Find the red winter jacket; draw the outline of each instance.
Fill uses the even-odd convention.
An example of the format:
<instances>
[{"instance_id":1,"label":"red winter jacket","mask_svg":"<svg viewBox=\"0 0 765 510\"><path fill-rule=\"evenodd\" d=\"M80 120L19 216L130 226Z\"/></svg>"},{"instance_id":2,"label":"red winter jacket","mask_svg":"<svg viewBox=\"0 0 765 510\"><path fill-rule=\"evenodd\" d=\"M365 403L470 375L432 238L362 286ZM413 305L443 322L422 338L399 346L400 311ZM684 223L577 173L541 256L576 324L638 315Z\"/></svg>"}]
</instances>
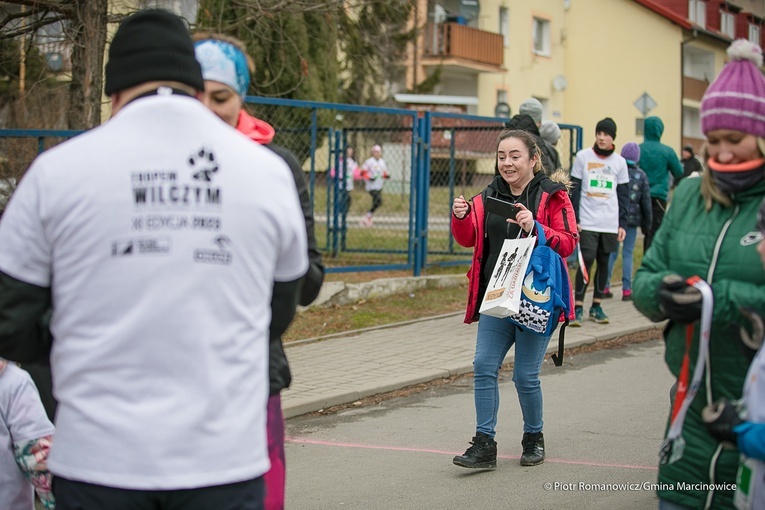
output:
<instances>
[{"instance_id":1,"label":"red winter jacket","mask_svg":"<svg viewBox=\"0 0 765 510\"><path fill-rule=\"evenodd\" d=\"M271 125L266 122L249 115L243 108L239 113L236 129L246 135L254 141L260 144L265 145L271 143L275 135L275 130Z\"/></svg>"},{"instance_id":2,"label":"red winter jacket","mask_svg":"<svg viewBox=\"0 0 765 510\"><path fill-rule=\"evenodd\" d=\"M568 178L563 172L556 172L551 179L545 177L541 184L539 205L534 217L543 227L548 246L554 249L564 259L574 252L579 239L574 212L565 184ZM460 220L452 213L451 224L452 234L457 243L465 247L474 247L473 260L467 275L469 283L467 307L464 322L469 324L478 320L480 304L483 298L479 293L480 282L483 271L484 234L485 222L482 193L473 197L471 206L466 216ZM569 313L569 319L575 319L574 306L573 285L570 285L571 291ZM561 317L561 322L565 321L565 317Z\"/></svg>"}]
</instances>

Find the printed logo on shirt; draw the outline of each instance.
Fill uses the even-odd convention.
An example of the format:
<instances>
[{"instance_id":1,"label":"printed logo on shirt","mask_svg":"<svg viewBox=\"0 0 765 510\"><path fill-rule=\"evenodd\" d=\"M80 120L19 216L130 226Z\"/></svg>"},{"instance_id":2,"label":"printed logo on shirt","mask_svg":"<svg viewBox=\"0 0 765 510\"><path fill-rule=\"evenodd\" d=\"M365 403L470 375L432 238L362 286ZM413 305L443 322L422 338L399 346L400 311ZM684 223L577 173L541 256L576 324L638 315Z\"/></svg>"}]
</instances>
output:
<instances>
[{"instance_id":1,"label":"printed logo on shirt","mask_svg":"<svg viewBox=\"0 0 765 510\"><path fill-rule=\"evenodd\" d=\"M593 197L609 198L613 195L616 185L616 176L612 168L607 164L596 162L588 162L587 168L588 173L587 178L588 187L587 188L587 195Z\"/></svg>"},{"instance_id":2,"label":"printed logo on shirt","mask_svg":"<svg viewBox=\"0 0 765 510\"><path fill-rule=\"evenodd\" d=\"M139 206L200 206L204 205L211 206L219 206L221 202L221 192L220 188L202 184L204 177L200 177L199 185L183 184L179 183L177 172L170 170L166 171L145 171L133 172L131 176L134 205Z\"/></svg>"},{"instance_id":3,"label":"printed logo on shirt","mask_svg":"<svg viewBox=\"0 0 765 510\"><path fill-rule=\"evenodd\" d=\"M193 175L193 179L211 183L213 175L217 172L219 168L215 160L213 152L205 148L202 148L198 151L189 157L189 164L193 170L197 170Z\"/></svg>"},{"instance_id":4,"label":"printed logo on shirt","mask_svg":"<svg viewBox=\"0 0 765 510\"><path fill-rule=\"evenodd\" d=\"M147 214L143 216L137 216L132 219L132 226L133 230L146 230L150 231L169 230L177 231L186 229L199 230L220 230L222 225L222 219L217 216L195 216L183 214L169 213L164 214Z\"/></svg>"},{"instance_id":5,"label":"printed logo on shirt","mask_svg":"<svg viewBox=\"0 0 765 510\"><path fill-rule=\"evenodd\" d=\"M763 240L764 237L763 234L757 231L758 232L751 232L744 236L740 241L741 246L748 246L756 244Z\"/></svg>"},{"instance_id":6,"label":"printed logo on shirt","mask_svg":"<svg viewBox=\"0 0 765 510\"><path fill-rule=\"evenodd\" d=\"M194 262L223 265L231 265L233 254L227 250L231 243L230 239L227 236L221 235L214 238L213 242L217 247L217 249L196 249L194 252Z\"/></svg>"},{"instance_id":7,"label":"printed logo on shirt","mask_svg":"<svg viewBox=\"0 0 765 510\"><path fill-rule=\"evenodd\" d=\"M113 257L120 257L136 255L157 255L166 254L171 251L171 239L168 237L160 237L156 238L146 238L126 239L114 241L112 245L111 253Z\"/></svg>"},{"instance_id":8,"label":"printed logo on shirt","mask_svg":"<svg viewBox=\"0 0 765 510\"><path fill-rule=\"evenodd\" d=\"M220 170L212 151L203 147L188 157L187 162L191 170L192 183L180 183L178 171L172 169L146 170L132 172L131 177L134 205L142 207L146 206L161 207L172 206L176 208L180 206L221 206L221 189L211 185L215 174Z\"/></svg>"}]
</instances>

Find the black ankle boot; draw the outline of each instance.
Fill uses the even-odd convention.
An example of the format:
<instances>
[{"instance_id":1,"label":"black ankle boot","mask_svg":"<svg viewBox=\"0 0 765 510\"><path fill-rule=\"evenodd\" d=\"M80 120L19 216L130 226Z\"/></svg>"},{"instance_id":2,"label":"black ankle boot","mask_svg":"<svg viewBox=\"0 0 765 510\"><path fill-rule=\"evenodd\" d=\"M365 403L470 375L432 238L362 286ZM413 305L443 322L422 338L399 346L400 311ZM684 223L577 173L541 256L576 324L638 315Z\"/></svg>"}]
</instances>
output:
<instances>
[{"instance_id":1,"label":"black ankle boot","mask_svg":"<svg viewBox=\"0 0 765 510\"><path fill-rule=\"evenodd\" d=\"M478 432L471 442L472 446L467 449L464 455L454 457L453 462L456 465L467 468L489 469L496 468L496 459L497 451L496 442L488 435Z\"/></svg>"},{"instance_id":2,"label":"black ankle boot","mask_svg":"<svg viewBox=\"0 0 765 510\"><path fill-rule=\"evenodd\" d=\"M544 462L545 456L544 438L542 432L536 433L524 433L522 441L523 453L520 459L520 466L535 466Z\"/></svg>"}]
</instances>

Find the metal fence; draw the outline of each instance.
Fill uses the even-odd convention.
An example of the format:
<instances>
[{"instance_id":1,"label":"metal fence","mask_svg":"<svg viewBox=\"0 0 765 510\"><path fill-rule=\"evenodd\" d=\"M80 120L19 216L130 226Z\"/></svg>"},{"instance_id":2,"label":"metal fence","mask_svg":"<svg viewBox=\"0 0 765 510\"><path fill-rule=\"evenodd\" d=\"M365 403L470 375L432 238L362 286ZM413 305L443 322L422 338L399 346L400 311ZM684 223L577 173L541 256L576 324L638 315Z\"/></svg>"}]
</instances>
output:
<instances>
[{"instance_id":1,"label":"metal fence","mask_svg":"<svg viewBox=\"0 0 765 510\"><path fill-rule=\"evenodd\" d=\"M465 265L470 263L471 251L456 244L450 234L451 205L455 196L473 197L493 179L496 154L496 140L507 119L449 113L264 98L247 96L247 107L255 116L272 124L276 130L275 143L292 151L303 165L314 210L317 243L323 252L327 272L406 270L418 277L425 268L439 265ZM4 175L14 175L13 169L26 168L36 153L79 133L74 131L0 130L0 162L9 169ZM367 214L372 207L373 197L347 157L351 156L361 169L375 145L380 145L388 173L381 194L382 202L369 220ZM557 145L563 167L568 169L582 144L582 129L577 126L560 124L562 136ZM23 151L16 150L20 143L27 148Z\"/></svg>"}]
</instances>

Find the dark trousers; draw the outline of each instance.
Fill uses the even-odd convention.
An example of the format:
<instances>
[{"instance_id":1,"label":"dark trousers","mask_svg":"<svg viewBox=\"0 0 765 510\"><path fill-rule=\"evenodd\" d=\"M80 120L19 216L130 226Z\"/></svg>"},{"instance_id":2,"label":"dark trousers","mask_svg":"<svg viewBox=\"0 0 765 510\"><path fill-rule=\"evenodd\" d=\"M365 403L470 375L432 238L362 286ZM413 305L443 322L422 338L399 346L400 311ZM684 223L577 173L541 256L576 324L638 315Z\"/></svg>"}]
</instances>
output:
<instances>
[{"instance_id":1,"label":"dark trousers","mask_svg":"<svg viewBox=\"0 0 765 510\"><path fill-rule=\"evenodd\" d=\"M651 231L648 233L644 233L644 254L647 251L651 244L655 234L662 222L667 208L667 201L663 199L653 197L651 198L652 208L652 218Z\"/></svg>"},{"instance_id":2,"label":"dark trousers","mask_svg":"<svg viewBox=\"0 0 765 510\"><path fill-rule=\"evenodd\" d=\"M349 212L352 202L352 198L350 192L345 190L339 190L339 197L340 213L345 215Z\"/></svg>"},{"instance_id":3,"label":"dark trousers","mask_svg":"<svg viewBox=\"0 0 765 510\"><path fill-rule=\"evenodd\" d=\"M368 191L372 198L372 204L369 213L374 213L382 204L382 190L370 190Z\"/></svg>"},{"instance_id":4,"label":"dark trousers","mask_svg":"<svg viewBox=\"0 0 765 510\"><path fill-rule=\"evenodd\" d=\"M56 501L56 510L232 510L263 510L264 484L262 477L247 481L224 485L182 490L133 490L108 487L53 477L53 491Z\"/></svg>"},{"instance_id":5,"label":"dark trousers","mask_svg":"<svg viewBox=\"0 0 765 510\"><path fill-rule=\"evenodd\" d=\"M594 290L593 299L600 301L603 297L605 290L608 285L608 270L610 254L618 249L618 234L605 233L582 230L580 234L580 242L579 246L586 269L590 277L589 280L594 282ZM575 301L583 302L588 285L584 280L581 266L576 272L575 295ZM590 271L594 262L598 262L594 278Z\"/></svg>"}]
</instances>

